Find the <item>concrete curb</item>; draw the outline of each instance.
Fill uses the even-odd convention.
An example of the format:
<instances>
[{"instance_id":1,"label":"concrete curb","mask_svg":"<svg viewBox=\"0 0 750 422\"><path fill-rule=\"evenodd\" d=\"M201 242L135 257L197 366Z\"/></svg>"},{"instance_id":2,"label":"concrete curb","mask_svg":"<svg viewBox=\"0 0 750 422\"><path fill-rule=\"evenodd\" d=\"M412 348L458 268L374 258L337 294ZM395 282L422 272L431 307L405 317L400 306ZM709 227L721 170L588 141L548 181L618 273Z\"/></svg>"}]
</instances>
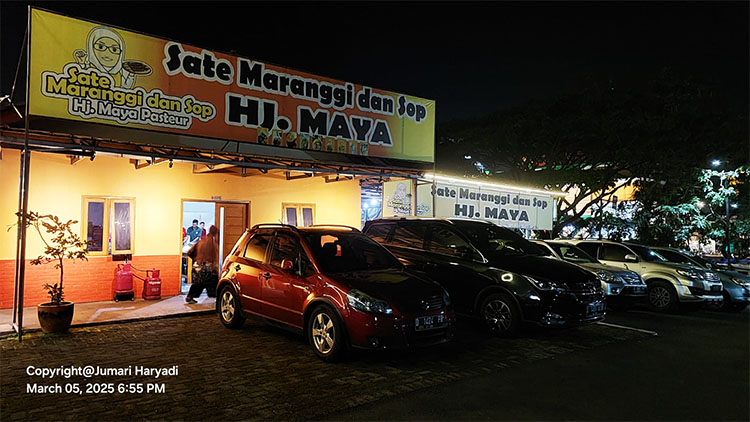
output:
<instances>
[{"instance_id":1,"label":"concrete curb","mask_svg":"<svg viewBox=\"0 0 750 422\"><path fill-rule=\"evenodd\" d=\"M153 320L176 318L192 316L196 316L212 314L217 312L215 308L211 310L196 311L190 312L161 315L142 317L120 320L100 321L72 324L70 328L83 328L95 326L110 325L125 323L129 323ZM8 338L17 337L18 334L14 331L0 333L0 340L4 340ZM42 332L41 328L32 328L23 330L23 334Z\"/></svg>"}]
</instances>

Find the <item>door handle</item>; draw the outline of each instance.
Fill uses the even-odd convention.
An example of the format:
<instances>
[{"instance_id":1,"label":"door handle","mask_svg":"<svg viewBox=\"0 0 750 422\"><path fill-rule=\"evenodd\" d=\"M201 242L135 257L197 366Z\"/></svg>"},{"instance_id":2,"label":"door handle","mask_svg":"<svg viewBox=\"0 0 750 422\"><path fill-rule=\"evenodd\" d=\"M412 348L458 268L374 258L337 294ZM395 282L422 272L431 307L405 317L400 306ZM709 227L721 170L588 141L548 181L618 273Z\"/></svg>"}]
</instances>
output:
<instances>
[{"instance_id":1,"label":"door handle","mask_svg":"<svg viewBox=\"0 0 750 422\"><path fill-rule=\"evenodd\" d=\"M234 267L235 271L240 271L242 267L238 264Z\"/></svg>"},{"instance_id":2,"label":"door handle","mask_svg":"<svg viewBox=\"0 0 750 422\"><path fill-rule=\"evenodd\" d=\"M267 280L271 278L272 278L271 274L267 272L259 275L259 278L265 278L263 279Z\"/></svg>"}]
</instances>

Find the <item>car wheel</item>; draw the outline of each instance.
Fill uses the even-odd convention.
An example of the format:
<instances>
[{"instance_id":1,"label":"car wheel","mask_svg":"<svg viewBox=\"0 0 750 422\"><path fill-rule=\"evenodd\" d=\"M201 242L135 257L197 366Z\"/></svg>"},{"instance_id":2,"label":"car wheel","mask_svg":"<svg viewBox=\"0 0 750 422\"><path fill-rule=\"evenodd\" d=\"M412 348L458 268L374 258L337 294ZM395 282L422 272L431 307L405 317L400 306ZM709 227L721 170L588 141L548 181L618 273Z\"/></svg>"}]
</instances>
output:
<instances>
[{"instance_id":1,"label":"car wheel","mask_svg":"<svg viewBox=\"0 0 750 422\"><path fill-rule=\"evenodd\" d=\"M307 328L307 336L313 350L318 357L327 362L334 362L342 358L343 353L345 349L345 336L342 323L339 320L337 313L331 308L325 305L321 305L314 309L308 321Z\"/></svg>"},{"instance_id":2,"label":"car wheel","mask_svg":"<svg viewBox=\"0 0 750 422\"><path fill-rule=\"evenodd\" d=\"M221 291L219 297L218 308L219 318L224 326L232 329L241 327L245 321L245 318L242 314L242 310L240 302L233 288L227 285Z\"/></svg>"},{"instance_id":3,"label":"car wheel","mask_svg":"<svg viewBox=\"0 0 750 422\"><path fill-rule=\"evenodd\" d=\"M732 312L739 313L743 311L747 308L747 306L749 305L740 303L741 304L732 304L730 309L728 309Z\"/></svg>"},{"instance_id":4,"label":"car wheel","mask_svg":"<svg viewBox=\"0 0 750 422\"><path fill-rule=\"evenodd\" d=\"M648 302L651 309L658 312L674 311L677 306L677 295L672 286L665 282L658 281L651 283L648 287Z\"/></svg>"},{"instance_id":5,"label":"car wheel","mask_svg":"<svg viewBox=\"0 0 750 422\"><path fill-rule=\"evenodd\" d=\"M481 315L488 329L495 335L502 337L511 337L517 334L520 322L520 314L512 298L506 294L498 293L490 295L482 301L480 308Z\"/></svg>"},{"instance_id":6,"label":"car wheel","mask_svg":"<svg viewBox=\"0 0 750 422\"><path fill-rule=\"evenodd\" d=\"M720 309L726 312L741 312L748 306L743 303L733 303L730 295L724 290L723 297L723 301L721 302Z\"/></svg>"}]
</instances>

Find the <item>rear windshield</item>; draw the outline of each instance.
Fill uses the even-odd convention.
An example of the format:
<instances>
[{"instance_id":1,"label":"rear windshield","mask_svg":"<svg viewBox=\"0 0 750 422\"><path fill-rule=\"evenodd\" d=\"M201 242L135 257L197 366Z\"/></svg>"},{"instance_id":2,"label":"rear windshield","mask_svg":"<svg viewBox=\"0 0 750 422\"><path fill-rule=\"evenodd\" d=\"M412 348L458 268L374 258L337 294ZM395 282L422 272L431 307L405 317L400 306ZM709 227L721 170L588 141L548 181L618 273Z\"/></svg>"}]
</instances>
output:
<instances>
[{"instance_id":1,"label":"rear windshield","mask_svg":"<svg viewBox=\"0 0 750 422\"><path fill-rule=\"evenodd\" d=\"M474 247L484 254L495 255L545 255L544 251L540 248L509 229L490 224L467 221L453 221L454 225L469 239Z\"/></svg>"},{"instance_id":2,"label":"rear windshield","mask_svg":"<svg viewBox=\"0 0 750 422\"><path fill-rule=\"evenodd\" d=\"M321 231L317 230L301 232L311 250L323 273L334 273L395 268L403 267L396 258L382 246L361 233L336 231Z\"/></svg>"}]
</instances>

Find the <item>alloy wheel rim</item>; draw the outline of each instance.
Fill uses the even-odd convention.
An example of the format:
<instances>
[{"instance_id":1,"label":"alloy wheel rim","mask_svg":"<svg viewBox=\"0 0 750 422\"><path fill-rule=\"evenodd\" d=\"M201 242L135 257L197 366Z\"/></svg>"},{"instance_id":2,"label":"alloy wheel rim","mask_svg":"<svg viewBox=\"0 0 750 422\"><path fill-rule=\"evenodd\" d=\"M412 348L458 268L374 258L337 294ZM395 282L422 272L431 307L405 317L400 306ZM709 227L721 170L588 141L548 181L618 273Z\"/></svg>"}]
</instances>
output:
<instances>
[{"instance_id":1,"label":"alloy wheel rim","mask_svg":"<svg viewBox=\"0 0 750 422\"><path fill-rule=\"evenodd\" d=\"M669 293L665 288L658 286L652 289L649 295L652 304L658 308L666 308L668 305L670 300Z\"/></svg>"},{"instance_id":2,"label":"alloy wheel rim","mask_svg":"<svg viewBox=\"0 0 750 422\"><path fill-rule=\"evenodd\" d=\"M512 312L509 306L503 300L492 300L485 306L485 320L490 327L494 330L505 331L511 328L512 320Z\"/></svg>"},{"instance_id":3,"label":"alloy wheel rim","mask_svg":"<svg viewBox=\"0 0 750 422\"><path fill-rule=\"evenodd\" d=\"M231 321L234 315L235 311L233 300L233 295L227 290L222 296L221 306L221 310L222 318L226 321Z\"/></svg>"},{"instance_id":4,"label":"alloy wheel rim","mask_svg":"<svg viewBox=\"0 0 750 422\"><path fill-rule=\"evenodd\" d=\"M313 342L316 350L322 354L329 354L335 345L335 331L332 319L325 313L318 313L314 320L312 327L312 332Z\"/></svg>"}]
</instances>

